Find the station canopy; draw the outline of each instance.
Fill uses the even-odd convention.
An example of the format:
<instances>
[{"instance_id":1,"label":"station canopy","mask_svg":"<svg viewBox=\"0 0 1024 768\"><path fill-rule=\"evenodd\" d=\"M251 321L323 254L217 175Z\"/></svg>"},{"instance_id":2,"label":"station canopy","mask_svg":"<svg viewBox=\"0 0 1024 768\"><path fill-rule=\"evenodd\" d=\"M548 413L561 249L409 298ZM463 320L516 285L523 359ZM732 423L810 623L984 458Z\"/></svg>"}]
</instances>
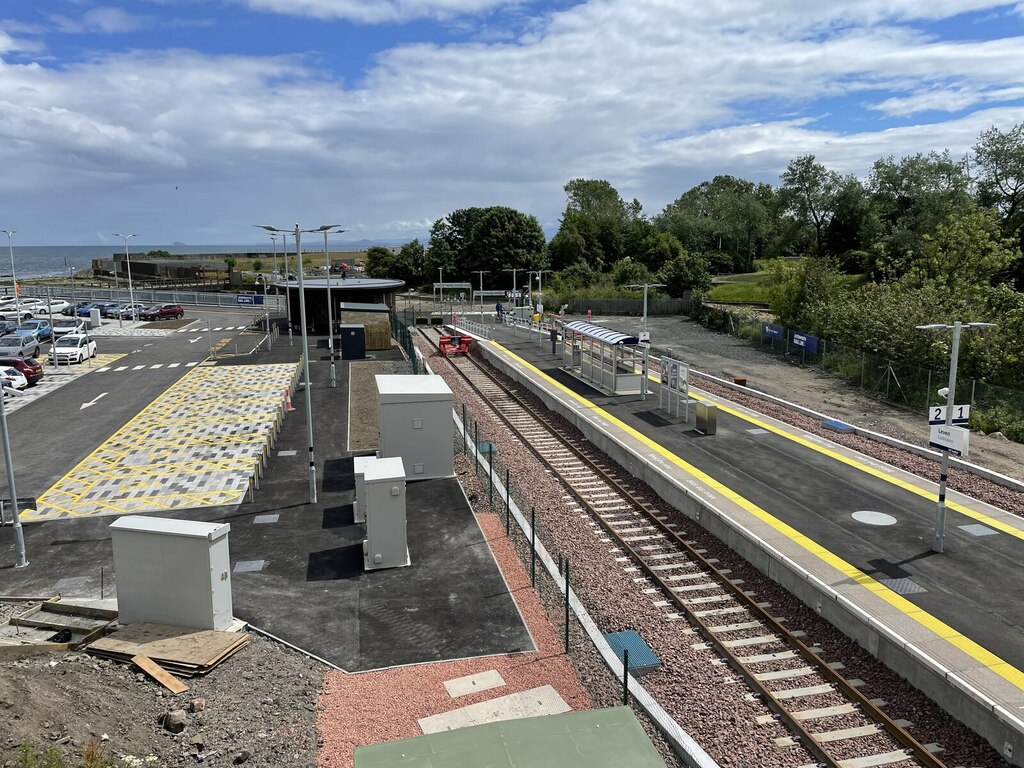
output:
<instances>
[{"instance_id":1,"label":"station canopy","mask_svg":"<svg viewBox=\"0 0 1024 768\"><path fill-rule=\"evenodd\" d=\"M625 334L597 325L581 321L572 321L564 324L564 328L611 345L637 345L639 341L638 337Z\"/></svg>"}]
</instances>

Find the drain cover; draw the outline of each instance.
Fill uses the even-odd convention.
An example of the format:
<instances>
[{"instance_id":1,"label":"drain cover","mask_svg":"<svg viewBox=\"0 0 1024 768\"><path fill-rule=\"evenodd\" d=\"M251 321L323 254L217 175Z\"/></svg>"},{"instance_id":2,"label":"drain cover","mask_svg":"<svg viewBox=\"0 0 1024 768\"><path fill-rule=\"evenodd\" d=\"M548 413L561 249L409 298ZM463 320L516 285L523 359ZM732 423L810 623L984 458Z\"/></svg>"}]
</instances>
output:
<instances>
[{"instance_id":1,"label":"drain cover","mask_svg":"<svg viewBox=\"0 0 1024 768\"><path fill-rule=\"evenodd\" d=\"M251 572L259 572L265 567L265 560L253 560L251 561L237 561L233 570L236 573Z\"/></svg>"},{"instance_id":2,"label":"drain cover","mask_svg":"<svg viewBox=\"0 0 1024 768\"><path fill-rule=\"evenodd\" d=\"M884 513L866 510L852 512L852 518L857 521L865 524L877 526L890 526L895 524L899 521L894 516Z\"/></svg>"},{"instance_id":3,"label":"drain cover","mask_svg":"<svg viewBox=\"0 0 1024 768\"><path fill-rule=\"evenodd\" d=\"M923 593L928 591L908 578L898 578L894 579L880 579L877 581L898 594L903 595Z\"/></svg>"}]
</instances>

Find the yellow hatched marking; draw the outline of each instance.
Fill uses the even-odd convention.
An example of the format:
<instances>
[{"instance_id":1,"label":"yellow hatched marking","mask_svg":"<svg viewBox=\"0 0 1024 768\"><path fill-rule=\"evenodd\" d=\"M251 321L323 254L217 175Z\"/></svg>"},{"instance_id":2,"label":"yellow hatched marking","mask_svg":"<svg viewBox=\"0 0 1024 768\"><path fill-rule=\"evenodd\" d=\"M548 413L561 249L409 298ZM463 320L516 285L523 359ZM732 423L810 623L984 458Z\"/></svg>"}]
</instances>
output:
<instances>
[{"instance_id":1,"label":"yellow hatched marking","mask_svg":"<svg viewBox=\"0 0 1024 768\"><path fill-rule=\"evenodd\" d=\"M685 461L653 440L552 378L496 341L480 341L494 347L586 409L601 417L604 421L647 447L694 478L784 535L802 548L826 562L849 579L864 587L933 633L943 638L994 673L1018 688L1024 690L1024 673L1006 662L977 643L878 582L852 565L706 473ZM719 407L732 414L836 458L851 466L858 466L856 460L835 453L803 439L788 435L781 430L745 416L733 410ZM897 480L861 464L860 467L876 476L892 481Z\"/></svg>"}]
</instances>

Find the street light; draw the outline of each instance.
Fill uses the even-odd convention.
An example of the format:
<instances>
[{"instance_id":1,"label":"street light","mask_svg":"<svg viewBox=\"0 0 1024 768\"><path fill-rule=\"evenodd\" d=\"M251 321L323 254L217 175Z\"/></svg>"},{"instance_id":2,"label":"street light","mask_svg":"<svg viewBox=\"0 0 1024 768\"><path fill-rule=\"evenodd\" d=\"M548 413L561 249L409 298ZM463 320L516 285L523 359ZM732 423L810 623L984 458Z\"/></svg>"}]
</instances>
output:
<instances>
[{"instance_id":1,"label":"street light","mask_svg":"<svg viewBox=\"0 0 1024 768\"><path fill-rule=\"evenodd\" d=\"M9 250L11 262L12 276L12 284L15 297L15 312L17 321L21 323L20 310L20 303L18 287L15 269L15 263L12 242L12 236L17 231L4 229L0 231L7 235L9 243Z\"/></svg>"},{"instance_id":2,"label":"street light","mask_svg":"<svg viewBox=\"0 0 1024 768\"><path fill-rule=\"evenodd\" d=\"M6 413L5 394L0 391L0 429L4 451L8 484L11 497L11 505L13 517L13 524L16 546L16 561L15 568L24 568L29 564L27 560L23 531L20 519L20 513L14 475L14 471L9 439ZM11 394L18 395L22 394L10 387Z\"/></svg>"},{"instance_id":3,"label":"street light","mask_svg":"<svg viewBox=\"0 0 1024 768\"><path fill-rule=\"evenodd\" d=\"M133 319L136 311L134 304L133 286L131 276L130 259L128 247L128 240L137 235L131 234L127 234L113 233L113 236L117 236L124 239L129 291L129 302L132 308L131 310ZM122 319L120 309L118 312L119 327L122 327Z\"/></svg>"},{"instance_id":4,"label":"street light","mask_svg":"<svg viewBox=\"0 0 1024 768\"><path fill-rule=\"evenodd\" d=\"M480 278L480 309L481 313L480 322L483 323L483 308L484 304L483 299L483 275L489 273L489 270L473 270L472 273L475 274L479 274Z\"/></svg>"},{"instance_id":5,"label":"street light","mask_svg":"<svg viewBox=\"0 0 1024 768\"><path fill-rule=\"evenodd\" d=\"M945 426L951 427L955 402L957 369L961 329L973 330L994 327L993 323L976 322L964 323L956 321L951 325L941 323L916 326L918 330L953 330L948 388L945 394L946 400ZM943 553L946 507L945 500L949 462L949 451L942 448L939 487L933 547L933 552Z\"/></svg>"},{"instance_id":6,"label":"street light","mask_svg":"<svg viewBox=\"0 0 1024 768\"><path fill-rule=\"evenodd\" d=\"M327 272L327 298L328 320L328 344L330 360L330 383L332 388L336 387L336 377L335 360L333 340L333 323L330 280L331 282L331 273L328 246L328 234L331 232L340 234L346 230L339 229L340 225L325 225L318 228L318 230L323 232L325 248L325 260Z\"/></svg>"},{"instance_id":7,"label":"street light","mask_svg":"<svg viewBox=\"0 0 1024 768\"><path fill-rule=\"evenodd\" d=\"M665 287L665 284L656 283L634 284L626 285L623 287L630 289L643 289L644 293L643 304L643 308L642 329L645 337L647 333L647 320L648 298L648 288L656 288Z\"/></svg>"},{"instance_id":8,"label":"street light","mask_svg":"<svg viewBox=\"0 0 1024 768\"><path fill-rule=\"evenodd\" d=\"M295 239L297 258L300 322L300 328L303 351L303 367L305 383L305 392L309 470L309 496L311 504L316 503L317 499L316 474L314 451L311 388L311 383L309 365L309 350L307 336L303 273L304 269L301 246L301 236L303 232L310 233L323 231L323 228L302 230L296 223L293 230L280 229L270 225L253 225L268 231L286 234L291 234Z\"/></svg>"},{"instance_id":9,"label":"street light","mask_svg":"<svg viewBox=\"0 0 1024 768\"><path fill-rule=\"evenodd\" d=\"M278 269L277 256L277 235L271 233L270 238L273 244L273 254L274 272L279 279L280 273Z\"/></svg>"}]
</instances>

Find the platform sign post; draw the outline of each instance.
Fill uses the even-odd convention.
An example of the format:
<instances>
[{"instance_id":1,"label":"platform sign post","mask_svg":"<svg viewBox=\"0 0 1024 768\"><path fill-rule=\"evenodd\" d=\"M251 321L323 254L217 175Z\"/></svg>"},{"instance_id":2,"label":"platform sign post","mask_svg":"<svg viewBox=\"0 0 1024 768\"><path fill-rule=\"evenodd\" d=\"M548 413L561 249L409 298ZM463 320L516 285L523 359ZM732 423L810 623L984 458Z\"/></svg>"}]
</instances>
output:
<instances>
[{"instance_id":1,"label":"platform sign post","mask_svg":"<svg viewBox=\"0 0 1024 768\"><path fill-rule=\"evenodd\" d=\"M688 365L672 358L662 356L660 360L661 374L661 387L659 391L659 408L662 408L662 395L665 394L667 398L666 409L671 411L673 400L675 404L675 415L679 417L679 404L681 400L684 404L685 420L689 420Z\"/></svg>"}]
</instances>

